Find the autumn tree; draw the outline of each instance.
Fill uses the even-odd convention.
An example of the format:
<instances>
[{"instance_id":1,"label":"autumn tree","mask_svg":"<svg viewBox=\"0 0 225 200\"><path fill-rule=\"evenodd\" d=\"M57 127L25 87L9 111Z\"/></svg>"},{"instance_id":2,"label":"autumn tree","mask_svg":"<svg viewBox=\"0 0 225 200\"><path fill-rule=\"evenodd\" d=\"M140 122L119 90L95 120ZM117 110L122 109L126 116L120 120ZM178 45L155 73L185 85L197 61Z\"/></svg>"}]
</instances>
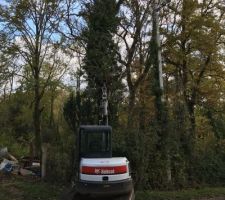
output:
<instances>
[{"instance_id":1,"label":"autumn tree","mask_svg":"<svg viewBox=\"0 0 225 200\"><path fill-rule=\"evenodd\" d=\"M189 159L189 168L190 170L193 156L193 150L196 137L196 113L195 113L197 106L204 104L206 91L205 83L209 83L208 79L211 79L211 75L221 70L221 47L222 49L221 43L224 39L224 29L222 23L224 16L224 11L221 7L221 2L209 1L200 2L196 1L183 0L178 2L174 1L170 6L170 11L166 11L165 18L166 23L162 27L162 31L165 38L163 45L163 52L165 61L167 64L165 69L168 74L168 84L167 88L171 88L171 84L174 84L173 90L170 90L170 96L173 100L176 122L183 132L180 136L180 140L182 148L179 150L184 152L186 158ZM191 170L189 175L192 176ZM211 87L214 87L212 83Z\"/></svg>"},{"instance_id":2,"label":"autumn tree","mask_svg":"<svg viewBox=\"0 0 225 200\"><path fill-rule=\"evenodd\" d=\"M45 90L53 74L55 68L54 55L59 46L57 45L58 40L55 31L54 31L58 24L58 18L55 17L58 11L58 7L59 1L26 1L23 0L19 1L2 4L0 8L1 10L2 31L11 36L11 41L9 41L9 48L16 52L21 59L20 63L23 65L25 63L29 66L32 77L32 87L34 92L33 107L33 121L36 145L38 150L43 150L44 146L42 146L43 140L41 129L41 114L44 108L41 105L41 100L45 92ZM47 76L47 77L43 83L41 79L42 74L46 75L46 71L42 69L48 59L49 62ZM45 174L43 171L43 177Z\"/></svg>"},{"instance_id":3,"label":"autumn tree","mask_svg":"<svg viewBox=\"0 0 225 200\"><path fill-rule=\"evenodd\" d=\"M117 50L118 60L122 67L126 78L127 84L129 90L128 117L128 124L131 125L132 121L133 111L135 103L135 98L139 87L144 80L147 76L151 66L151 63L149 62L150 52L150 36L151 24L149 24L151 17L151 1L146 2L142 1L133 0L131 1L124 1L121 7L119 16L120 15L121 19L119 29L117 33L118 41L120 45L120 51Z\"/></svg>"}]
</instances>

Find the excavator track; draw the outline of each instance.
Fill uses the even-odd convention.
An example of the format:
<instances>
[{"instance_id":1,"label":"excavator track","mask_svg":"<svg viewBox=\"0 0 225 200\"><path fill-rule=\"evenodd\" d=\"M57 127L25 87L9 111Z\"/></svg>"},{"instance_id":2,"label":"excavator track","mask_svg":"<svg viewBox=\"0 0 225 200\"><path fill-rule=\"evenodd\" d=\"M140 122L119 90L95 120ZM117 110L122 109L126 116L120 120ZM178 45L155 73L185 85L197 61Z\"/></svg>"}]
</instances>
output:
<instances>
[{"instance_id":1,"label":"excavator track","mask_svg":"<svg viewBox=\"0 0 225 200\"><path fill-rule=\"evenodd\" d=\"M95 197L85 196L78 194L76 190L73 188L71 189L70 189L64 192L61 197L60 200L135 200L135 194L133 189L129 194L122 195L120 196L108 197Z\"/></svg>"}]
</instances>

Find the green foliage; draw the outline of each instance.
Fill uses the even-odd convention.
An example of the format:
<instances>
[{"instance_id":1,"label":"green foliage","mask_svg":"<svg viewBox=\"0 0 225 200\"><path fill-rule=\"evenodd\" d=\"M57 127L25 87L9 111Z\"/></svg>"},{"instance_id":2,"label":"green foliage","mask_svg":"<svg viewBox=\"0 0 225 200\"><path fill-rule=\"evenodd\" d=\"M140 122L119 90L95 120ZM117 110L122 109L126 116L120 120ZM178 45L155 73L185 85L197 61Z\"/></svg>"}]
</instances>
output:
<instances>
[{"instance_id":1,"label":"green foliage","mask_svg":"<svg viewBox=\"0 0 225 200\"><path fill-rule=\"evenodd\" d=\"M72 91L70 94L66 101L65 101L63 109L63 113L66 121L71 128L76 133L78 129L80 124L92 124L96 123L97 119L96 110L96 105L93 105L94 100L95 101L91 95L87 93L90 91L88 91L77 92L75 95Z\"/></svg>"},{"instance_id":2,"label":"green foliage","mask_svg":"<svg viewBox=\"0 0 225 200\"><path fill-rule=\"evenodd\" d=\"M21 139L16 139L9 133L0 133L0 148L2 148L7 147L9 152L13 155L18 158L20 158L25 155L28 155L29 151L29 148L26 142L19 140Z\"/></svg>"},{"instance_id":3,"label":"green foliage","mask_svg":"<svg viewBox=\"0 0 225 200\"><path fill-rule=\"evenodd\" d=\"M66 129L66 131L60 134L63 134L60 140L61 141L57 141L54 143L52 142L50 147L49 150L49 156L47 168L47 179L52 182L57 183L67 183L73 180L74 177L76 172L75 171L75 161L76 157L75 153L76 145L76 140L74 134L68 129Z\"/></svg>"},{"instance_id":4,"label":"green foliage","mask_svg":"<svg viewBox=\"0 0 225 200\"><path fill-rule=\"evenodd\" d=\"M92 104L94 110L97 117L95 123L98 123L99 113L99 107L101 95L101 88L105 83L107 88L108 92L110 119L112 123L117 120L116 115L118 111L118 104L121 99L123 85L121 81L121 77L122 69L118 66L116 53L118 49L118 44L116 44L113 38L116 32L119 23L117 2L114 0L98 0L91 3L85 4L85 9L82 14L87 25L86 29L82 33L83 39L86 45L86 52L84 60L84 64L82 67L85 73L85 77L88 83L87 93L90 93L89 97L95 101Z\"/></svg>"},{"instance_id":5,"label":"green foliage","mask_svg":"<svg viewBox=\"0 0 225 200\"><path fill-rule=\"evenodd\" d=\"M77 100L79 98L74 97L74 93L71 93L64 105L63 113L64 113L65 120L66 120L68 124L74 132L77 130L80 119L78 118L79 114L78 115L79 111Z\"/></svg>"},{"instance_id":6,"label":"green foliage","mask_svg":"<svg viewBox=\"0 0 225 200\"><path fill-rule=\"evenodd\" d=\"M4 127L0 132L1 133L9 134L9 135L14 137L15 139L27 142L32 138L31 131L32 133L32 112L30 111L29 104L30 104L29 99L29 94L24 92L18 91L16 92L18 93L12 94L10 98L2 102L0 106L1 120L1 126Z\"/></svg>"},{"instance_id":7,"label":"green foliage","mask_svg":"<svg viewBox=\"0 0 225 200\"><path fill-rule=\"evenodd\" d=\"M116 32L118 23L117 13L116 2L115 0L98 0L91 4L86 4L86 13L85 18L87 25L87 30L83 33L87 44L85 62L84 68L87 75L87 79L91 87L101 87L105 81L107 85L111 89L112 81L118 78L120 74L120 70L117 66L116 59L116 54L117 46L113 40L113 36Z\"/></svg>"}]
</instances>

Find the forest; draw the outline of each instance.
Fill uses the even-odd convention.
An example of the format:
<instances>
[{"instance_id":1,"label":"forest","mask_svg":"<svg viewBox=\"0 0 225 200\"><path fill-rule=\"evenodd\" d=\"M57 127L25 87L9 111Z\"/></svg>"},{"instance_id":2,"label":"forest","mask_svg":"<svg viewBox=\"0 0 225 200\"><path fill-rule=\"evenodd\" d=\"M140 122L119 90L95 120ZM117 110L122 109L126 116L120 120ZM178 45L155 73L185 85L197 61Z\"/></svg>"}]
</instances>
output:
<instances>
[{"instance_id":1,"label":"forest","mask_svg":"<svg viewBox=\"0 0 225 200\"><path fill-rule=\"evenodd\" d=\"M135 186L139 190L166 190L205 186L223 186L225 182L225 0L219 0L107 0L0 0L0 147L7 147L12 154L17 157L28 156L41 158L44 154L46 162L42 162L42 178L50 182L70 183L75 177L77 134L80 125L99 124L102 86L107 86L108 96L109 123L113 131L113 155L127 157L130 162Z\"/></svg>"}]
</instances>

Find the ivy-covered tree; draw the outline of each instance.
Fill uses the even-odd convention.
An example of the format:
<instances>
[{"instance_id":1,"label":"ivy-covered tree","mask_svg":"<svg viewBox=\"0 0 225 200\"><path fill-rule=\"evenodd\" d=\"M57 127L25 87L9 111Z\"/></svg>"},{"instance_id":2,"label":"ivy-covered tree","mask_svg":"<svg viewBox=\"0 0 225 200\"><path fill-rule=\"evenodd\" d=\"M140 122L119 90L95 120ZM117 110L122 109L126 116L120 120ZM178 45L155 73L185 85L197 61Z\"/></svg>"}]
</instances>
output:
<instances>
[{"instance_id":1,"label":"ivy-covered tree","mask_svg":"<svg viewBox=\"0 0 225 200\"><path fill-rule=\"evenodd\" d=\"M89 90L91 95L94 100L93 106L96 108L96 112L99 113L99 107L102 93L101 89L105 83L108 90L109 105L110 115L111 119L115 118L118 107L118 103L122 94L122 90L121 92L122 85L121 81L122 77L122 69L118 66L117 62L117 58L116 54L118 47L113 38L117 31L117 27L119 22L119 18L117 16L118 10L121 2L117 2L116 0L97 0L85 4L85 9L83 15L85 21L88 27L83 31L83 38L86 44L86 54L84 60L83 70L85 71L88 84L87 90ZM100 119L96 119L96 121Z\"/></svg>"}]
</instances>

